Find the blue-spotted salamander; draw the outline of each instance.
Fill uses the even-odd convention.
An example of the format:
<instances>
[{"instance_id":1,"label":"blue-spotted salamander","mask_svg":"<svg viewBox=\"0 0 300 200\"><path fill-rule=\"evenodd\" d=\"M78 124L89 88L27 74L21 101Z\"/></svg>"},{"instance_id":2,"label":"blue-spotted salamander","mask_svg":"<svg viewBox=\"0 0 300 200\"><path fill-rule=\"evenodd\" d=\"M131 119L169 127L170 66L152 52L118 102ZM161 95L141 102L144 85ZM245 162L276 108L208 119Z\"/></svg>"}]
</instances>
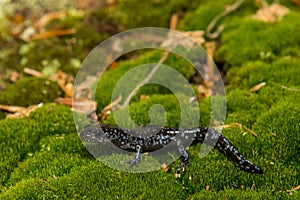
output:
<instances>
[{"instance_id":1,"label":"blue-spotted salamander","mask_svg":"<svg viewBox=\"0 0 300 200\"><path fill-rule=\"evenodd\" d=\"M181 164L177 169L178 173L181 169L184 173L189 162L189 156L182 142L192 137L192 144L202 143L206 139L215 139L216 141L214 147L224 154L230 160L242 170L249 173L258 174L262 174L263 170L248 160L222 135L213 129L209 128L199 128L201 127L193 128L179 129L177 128L156 126L154 125L146 126L139 130L131 130L122 128L122 129L114 125L100 125L101 131L97 125L89 124L80 133L81 139L86 142L106 143L108 140L121 149L129 151L136 152L136 155L131 164L138 164L141 153L155 151L164 147L174 140L178 146L178 150L181 156Z\"/></svg>"}]
</instances>

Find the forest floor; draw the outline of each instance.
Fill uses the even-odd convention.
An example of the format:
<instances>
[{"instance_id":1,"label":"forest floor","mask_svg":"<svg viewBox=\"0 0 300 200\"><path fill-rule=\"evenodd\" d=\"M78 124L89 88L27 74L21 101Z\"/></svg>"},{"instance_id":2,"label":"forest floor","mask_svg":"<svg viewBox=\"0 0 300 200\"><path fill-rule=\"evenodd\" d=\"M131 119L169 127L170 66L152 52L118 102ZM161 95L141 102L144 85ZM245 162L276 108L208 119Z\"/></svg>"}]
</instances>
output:
<instances>
[{"instance_id":1,"label":"forest floor","mask_svg":"<svg viewBox=\"0 0 300 200\"><path fill-rule=\"evenodd\" d=\"M62 1L56 4L22 0L18 3L8 3L4 10L0 30L0 186L0 199L75 199L79 198L98 199L300 199L300 136L300 36L300 0L269 1L259 0L224 0L212 1L198 0L190 2L185 0L169 1L165 0L151 1L83 1ZM206 157L200 158L198 154L201 144L189 147L190 162L186 174L180 178L173 176L179 160L160 170L146 173L127 173L111 168L96 160L89 152L77 134L71 107L75 78L84 60L95 46L118 33L139 27L157 27L170 28L190 36L195 41L206 49L207 54L212 57L218 68L225 84L227 112L222 133L228 139L250 160L262 168L265 174L250 174L242 171L216 150L211 151ZM127 53L112 62L104 73L97 71L94 75L101 75L101 80L94 87L95 99L77 99L73 108L76 112L76 106L93 104L91 108L103 123L117 123L110 111L125 113L125 109L119 106L118 100L111 102L111 97L116 86L121 77L138 65L161 62L182 74L195 92L199 105L200 114L199 125L209 127L212 111L210 94L207 88L210 82L197 74L195 68L187 61L172 53L166 55L164 51L146 49ZM150 124L149 108L157 104L162 105L167 114L164 125L179 127L181 118L181 108L176 97L171 91L161 86L148 84L133 95L129 106L130 116L136 124ZM85 80L81 86L86 89L92 86ZM144 155L141 162L150 159L151 155Z\"/></svg>"}]
</instances>

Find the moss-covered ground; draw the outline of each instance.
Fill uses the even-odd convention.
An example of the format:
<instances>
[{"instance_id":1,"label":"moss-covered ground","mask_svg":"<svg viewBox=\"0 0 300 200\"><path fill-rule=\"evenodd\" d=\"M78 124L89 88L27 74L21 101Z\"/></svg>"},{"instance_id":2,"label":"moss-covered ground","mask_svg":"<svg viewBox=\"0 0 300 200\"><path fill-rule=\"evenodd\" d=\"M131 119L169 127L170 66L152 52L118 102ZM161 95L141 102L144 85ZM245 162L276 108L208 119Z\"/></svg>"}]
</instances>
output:
<instances>
[{"instance_id":1,"label":"moss-covered ground","mask_svg":"<svg viewBox=\"0 0 300 200\"><path fill-rule=\"evenodd\" d=\"M172 13L180 13L179 30L192 30L205 29L214 16L223 10L225 5L234 3L234 0L207 1L197 0L190 4L186 0L173 1L169 5L168 1L120 1L114 8L104 9L84 16L76 15L52 22L66 28L74 28L78 30L75 35L52 38L25 43L13 40L6 29L0 25L0 43L4 48L0 48L0 104L26 106L37 104L43 102L44 106L31 113L29 117L18 119L5 119L6 112L0 110L0 199L167 199L300 199L300 191L289 191L300 185L300 78L300 41L299 37L300 23L300 8L288 0L281 1L291 12L275 23L267 23L250 18L258 8L254 1L246 0L238 10L228 15L217 24L224 24L226 28L220 35L214 59L225 75L227 108L226 124L239 123L257 133L258 137L253 137L249 132L234 126L224 129L223 133L246 157L264 170L264 174L260 175L249 174L241 171L215 149L204 158L200 159L198 155L201 144L189 148L190 162L187 172L183 178L175 179L174 173L179 161L171 164L168 172L161 170L140 174L121 172L106 166L89 154L76 132L71 108L51 103L58 97L63 97L63 93L57 83L45 78L30 77L22 72L27 67L41 71L62 70L74 76L78 69L77 61L81 62L92 48L109 36L122 30L145 26L158 26L167 27ZM168 114L166 125L179 127L180 115L180 108L176 99L167 88L151 85L142 88L133 100L130 106L131 117L138 124L149 124L148 110L154 104L163 105ZM125 72L140 64L158 61L164 52L158 51L148 51L126 56L120 60L118 66L107 71L102 77L96 96L98 113L110 103L112 90L119 79ZM193 79L195 72L189 63L170 54L165 64L173 67L187 78L196 89ZM200 99L200 124L206 127L209 123L211 111L209 98ZM7 75L14 70L19 71L21 78L12 84ZM251 91L251 87L265 81L265 86L256 91ZM110 115L104 123L115 123ZM148 98L142 100L137 97L144 93ZM71 38L76 38L76 44L70 44Z\"/></svg>"}]
</instances>

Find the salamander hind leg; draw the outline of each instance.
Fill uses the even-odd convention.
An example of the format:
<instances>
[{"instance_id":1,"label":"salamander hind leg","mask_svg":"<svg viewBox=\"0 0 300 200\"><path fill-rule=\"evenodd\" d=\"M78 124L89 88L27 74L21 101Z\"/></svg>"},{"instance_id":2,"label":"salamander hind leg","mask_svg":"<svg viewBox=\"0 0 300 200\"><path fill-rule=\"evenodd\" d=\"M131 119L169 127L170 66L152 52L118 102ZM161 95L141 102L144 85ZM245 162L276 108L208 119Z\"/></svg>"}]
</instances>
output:
<instances>
[{"instance_id":1,"label":"salamander hind leg","mask_svg":"<svg viewBox=\"0 0 300 200\"><path fill-rule=\"evenodd\" d=\"M176 142L178 143L177 144L180 155L181 153L180 160L181 158L181 163L178 167L177 165L175 176L180 178L182 173L183 176L185 174L187 170L187 166L189 163L189 156L185 148L182 144L180 140Z\"/></svg>"}]
</instances>

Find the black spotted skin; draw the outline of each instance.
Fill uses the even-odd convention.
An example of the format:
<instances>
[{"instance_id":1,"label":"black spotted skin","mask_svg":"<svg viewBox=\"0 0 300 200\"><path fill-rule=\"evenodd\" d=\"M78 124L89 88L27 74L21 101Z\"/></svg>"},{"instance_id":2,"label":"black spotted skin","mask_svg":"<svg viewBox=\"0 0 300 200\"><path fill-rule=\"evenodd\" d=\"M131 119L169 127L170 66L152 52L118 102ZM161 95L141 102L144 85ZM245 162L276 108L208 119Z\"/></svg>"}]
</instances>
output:
<instances>
[{"instance_id":1,"label":"black spotted skin","mask_svg":"<svg viewBox=\"0 0 300 200\"><path fill-rule=\"evenodd\" d=\"M136 161L138 161L141 152L148 152L155 151L164 147L174 140L178 147L178 149L181 155L181 160L182 164L177 169L185 172L187 164L189 163L189 156L185 149L183 142L189 140L193 140L192 144L202 143L206 139L213 141L216 141L214 147L227 156L227 158L240 167L240 169L249 173L261 174L264 172L260 168L243 157L235 147L222 135L213 129L207 128L199 128L201 127L193 128L180 129L169 127L162 127L153 125L151 126L145 126L138 130L131 130L122 128L112 125L100 125L101 131L98 125L89 124L83 129L80 134L81 139L86 142L93 142L102 143L111 142L123 150L137 152ZM134 159L131 164L136 164Z\"/></svg>"}]
</instances>

